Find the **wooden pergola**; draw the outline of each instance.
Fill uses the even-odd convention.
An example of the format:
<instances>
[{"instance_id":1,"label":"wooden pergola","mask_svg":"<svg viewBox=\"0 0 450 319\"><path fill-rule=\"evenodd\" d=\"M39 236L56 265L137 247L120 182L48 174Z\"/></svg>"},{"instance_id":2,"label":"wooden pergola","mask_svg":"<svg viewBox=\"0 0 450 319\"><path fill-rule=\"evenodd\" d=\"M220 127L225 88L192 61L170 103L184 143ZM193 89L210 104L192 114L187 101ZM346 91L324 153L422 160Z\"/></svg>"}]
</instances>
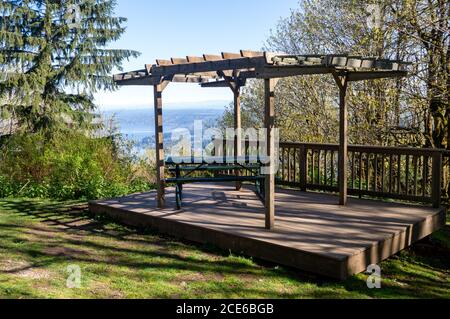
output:
<instances>
[{"instance_id":1,"label":"wooden pergola","mask_svg":"<svg viewBox=\"0 0 450 319\"><path fill-rule=\"evenodd\" d=\"M157 177L157 201L159 209L165 206L165 163L163 133L162 93L170 82L185 83L197 83L206 88L230 87L234 95L234 123L235 129L241 129L241 118L240 97L241 87L245 86L247 79L263 79L265 84L265 127L267 131L267 154L271 161L265 165L270 167L274 161L275 151L275 139L274 135L275 119L275 87L278 79L293 76L325 74L331 74L334 78L340 93L340 139L338 172L339 178L339 205L347 205L347 199L348 127L346 97L349 82L386 78L403 77L407 75L407 63L399 61L368 57L341 55L290 55L265 52L243 51L239 53L223 53L219 55L210 55L206 54L201 57L189 56L185 58L172 58L168 60L157 60L155 64L146 65L145 69L116 75L113 80L120 86L133 85L154 86L155 128ZM266 229L273 229L275 222L275 173L271 172L265 176L265 203ZM235 156L241 156L241 139L239 135L235 140Z\"/></svg>"}]
</instances>

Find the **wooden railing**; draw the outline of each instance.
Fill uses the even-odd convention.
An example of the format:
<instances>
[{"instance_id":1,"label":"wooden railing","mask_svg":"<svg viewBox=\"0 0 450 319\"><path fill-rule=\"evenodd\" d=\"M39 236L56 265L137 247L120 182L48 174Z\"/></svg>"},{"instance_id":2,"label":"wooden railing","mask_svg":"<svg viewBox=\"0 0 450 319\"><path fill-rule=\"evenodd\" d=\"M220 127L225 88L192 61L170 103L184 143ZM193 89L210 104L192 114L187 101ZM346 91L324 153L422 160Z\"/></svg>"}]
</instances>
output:
<instances>
[{"instance_id":1,"label":"wooden railing","mask_svg":"<svg viewBox=\"0 0 450 319\"><path fill-rule=\"evenodd\" d=\"M365 146L349 146L348 181L348 191L350 195L397 199L410 201L430 203L437 207L441 205L441 196L445 188L442 175L443 155L450 158L450 154L439 150L429 149ZM318 190L334 192L338 192L338 145L324 144L290 143L281 143L279 151L280 165L278 180L280 184L298 188L304 191L309 190Z\"/></svg>"},{"instance_id":2,"label":"wooden railing","mask_svg":"<svg viewBox=\"0 0 450 319\"><path fill-rule=\"evenodd\" d=\"M443 150L402 147L386 147L349 145L348 150L348 195L361 197L365 196L388 199L394 199L432 204L436 207L440 206L443 200L449 202L449 176L445 177L443 173L443 164L450 166L450 151ZM338 192L338 154L339 146L334 144L293 143L281 142L279 149L279 168L277 176L277 184L297 188L303 191L313 190L317 191ZM243 152L248 156L259 154L259 144L252 144L252 146L247 142ZM223 149L226 156L233 156L234 150L227 150L227 141L224 141ZM228 171L223 174L233 174L233 171Z\"/></svg>"}]
</instances>

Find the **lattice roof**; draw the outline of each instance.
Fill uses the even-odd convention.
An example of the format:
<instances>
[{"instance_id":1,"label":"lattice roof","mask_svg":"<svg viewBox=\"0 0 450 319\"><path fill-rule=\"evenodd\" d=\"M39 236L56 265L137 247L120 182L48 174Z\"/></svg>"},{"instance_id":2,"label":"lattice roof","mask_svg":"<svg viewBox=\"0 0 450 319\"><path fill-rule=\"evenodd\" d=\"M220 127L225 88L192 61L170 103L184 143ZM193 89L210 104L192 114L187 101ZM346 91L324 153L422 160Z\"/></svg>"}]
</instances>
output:
<instances>
[{"instance_id":1,"label":"lattice roof","mask_svg":"<svg viewBox=\"0 0 450 319\"><path fill-rule=\"evenodd\" d=\"M188 56L184 58L172 58L168 60L158 59L155 64L148 64L141 70L115 75L114 80L119 85L157 85L165 81L172 82L198 83L205 87L212 87L227 86L226 80L231 78L245 83L246 79L253 78L279 78L302 75L315 74L333 74L346 75L349 82L372 79L407 76L407 63L400 61L383 59L372 57L367 57L343 55L289 55L266 52L247 51L243 50L239 53L223 53L219 55L213 55L205 54L201 57Z\"/></svg>"}]
</instances>

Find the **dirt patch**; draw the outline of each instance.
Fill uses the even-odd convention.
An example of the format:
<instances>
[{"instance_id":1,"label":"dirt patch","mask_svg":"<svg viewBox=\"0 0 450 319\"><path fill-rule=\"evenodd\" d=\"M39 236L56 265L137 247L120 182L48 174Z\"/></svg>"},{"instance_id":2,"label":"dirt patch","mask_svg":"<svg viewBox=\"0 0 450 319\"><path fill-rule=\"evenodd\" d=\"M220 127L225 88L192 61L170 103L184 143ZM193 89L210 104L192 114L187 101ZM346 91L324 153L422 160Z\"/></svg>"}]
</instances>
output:
<instances>
[{"instance_id":1,"label":"dirt patch","mask_svg":"<svg viewBox=\"0 0 450 319\"><path fill-rule=\"evenodd\" d=\"M52 273L51 272L44 269L36 268L30 268L19 272L16 275L22 278L32 279L35 280L47 279L51 277Z\"/></svg>"},{"instance_id":2,"label":"dirt patch","mask_svg":"<svg viewBox=\"0 0 450 319\"><path fill-rule=\"evenodd\" d=\"M192 273L180 275L177 276L175 280L173 280L173 283L179 284L187 286L188 283L196 282L217 281L223 281L225 277L222 274L218 273L210 273L206 274L197 272L198 273Z\"/></svg>"},{"instance_id":3,"label":"dirt patch","mask_svg":"<svg viewBox=\"0 0 450 319\"><path fill-rule=\"evenodd\" d=\"M79 219L81 220L76 220L67 222L66 225L72 227L76 228L80 228L80 230L89 230L90 227L95 228L93 227L98 227L98 223L93 222L92 220L86 219Z\"/></svg>"},{"instance_id":4,"label":"dirt patch","mask_svg":"<svg viewBox=\"0 0 450 319\"><path fill-rule=\"evenodd\" d=\"M25 261L13 260L8 260L0 260L0 271L6 273L17 273L26 269L27 269L32 266L31 264Z\"/></svg>"},{"instance_id":5,"label":"dirt patch","mask_svg":"<svg viewBox=\"0 0 450 319\"><path fill-rule=\"evenodd\" d=\"M41 268L35 267L30 263L25 261L11 260L2 260L0 263L0 272L2 272L13 275L23 278L34 279L34 280L50 278L51 272Z\"/></svg>"},{"instance_id":6,"label":"dirt patch","mask_svg":"<svg viewBox=\"0 0 450 319\"><path fill-rule=\"evenodd\" d=\"M119 291L112 289L108 284L99 282L97 282L92 285L90 289L92 294L97 298L121 299L125 298L124 297L123 294Z\"/></svg>"},{"instance_id":7,"label":"dirt patch","mask_svg":"<svg viewBox=\"0 0 450 319\"><path fill-rule=\"evenodd\" d=\"M23 233L28 237L26 238L35 242L37 241L40 242L46 242L48 243L57 241L60 234L59 232L53 231L49 229L35 228L29 228L23 231Z\"/></svg>"}]
</instances>

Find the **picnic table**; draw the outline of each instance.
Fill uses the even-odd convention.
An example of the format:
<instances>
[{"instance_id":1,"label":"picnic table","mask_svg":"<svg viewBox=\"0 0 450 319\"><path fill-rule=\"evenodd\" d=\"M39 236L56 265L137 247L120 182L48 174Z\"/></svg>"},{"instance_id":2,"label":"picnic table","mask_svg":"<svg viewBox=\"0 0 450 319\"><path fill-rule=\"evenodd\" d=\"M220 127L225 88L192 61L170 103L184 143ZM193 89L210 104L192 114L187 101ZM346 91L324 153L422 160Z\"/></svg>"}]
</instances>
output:
<instances>
[{"instance_id":1,"label":"picnic table","mask_svg":"<svg viewBox=\"0 0 450 319\"><path fill-rule=\"evenodd\" d=\"M175 184L176 196L176 203L177 209L181 209L183 197L183 185L190 183L232 182L254 182L257 194L262 198L264 191L264 182L265 176L261 175L261 168L264 164L263 158L259 157L248 157L204 157L200 158L196 157L167 157L164 164L168 167L168 171L174 175L174 177L166 178L164 182ZM240 174L234 174L232 175L220 173L228 171L243 171L247 173L246 175Z\"/></svg>"}]
</instances>

